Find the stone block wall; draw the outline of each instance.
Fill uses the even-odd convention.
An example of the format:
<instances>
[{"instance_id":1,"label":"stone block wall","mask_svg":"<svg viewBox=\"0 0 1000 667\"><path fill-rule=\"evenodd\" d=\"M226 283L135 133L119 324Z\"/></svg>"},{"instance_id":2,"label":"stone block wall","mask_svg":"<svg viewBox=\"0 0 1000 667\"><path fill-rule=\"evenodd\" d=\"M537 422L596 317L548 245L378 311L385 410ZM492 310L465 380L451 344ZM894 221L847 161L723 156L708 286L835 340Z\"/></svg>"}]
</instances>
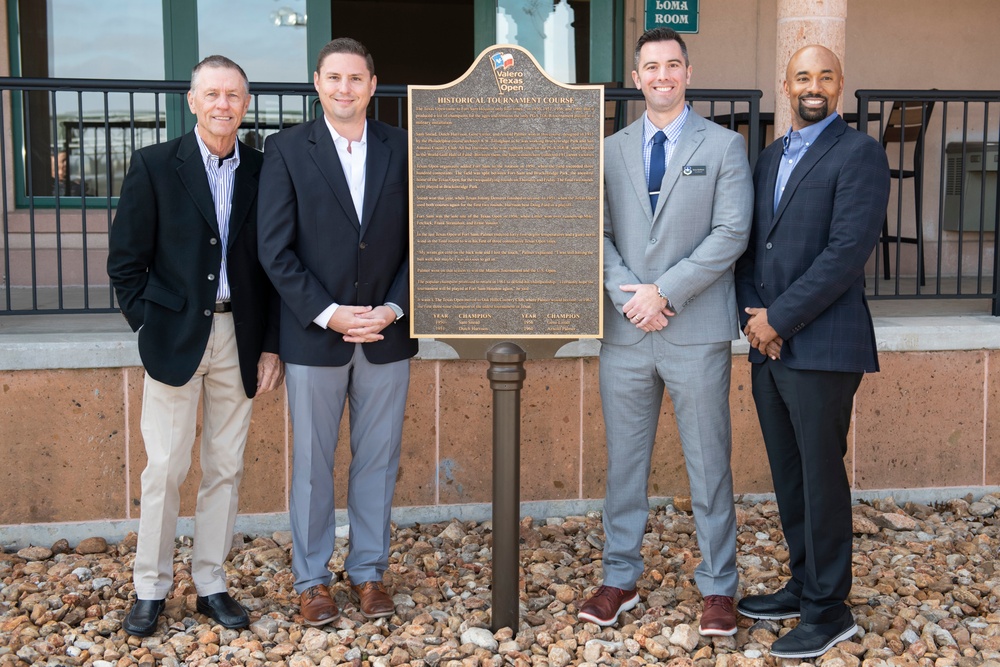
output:
<instances>
[{"instance_id":1,"label":"stone block wall","mask_svg":"<svg viewBox=\"0 0 1000 667\"><path fill-rule=\"evenodd\" d=\"M146 462L139 425L143 372L141 367L4 371L0 386L0 525L136 519L139 515L140 475ZM857 395L846 465L855 491L957 487L994 487L1000 485L1000 380L991 368L1000 364L998 350L881 352L882 373L866 376ZM487 361L419 360L413 361L396 504L401 507L488 503L491 496L492 396L486 376ZM528 361L522 400L521 449L521 497L523 501L602 498L605 480L605 449L596 357ZM256 399L241 490L240 513L285 513L291 461L291 427L283 388ZM730 404L733 420L733 467L736 493L771 493L771 482L750 389L750 368L743 355L734 355ZM649 486L650 496L687 494L688 485L669 398L664 399ZM344 419L335 472L338 507L344 507L350 450ZM192 516L199 473L197 443L190 475L183 488L182 515Z\"/></svg>"}]
</instances>

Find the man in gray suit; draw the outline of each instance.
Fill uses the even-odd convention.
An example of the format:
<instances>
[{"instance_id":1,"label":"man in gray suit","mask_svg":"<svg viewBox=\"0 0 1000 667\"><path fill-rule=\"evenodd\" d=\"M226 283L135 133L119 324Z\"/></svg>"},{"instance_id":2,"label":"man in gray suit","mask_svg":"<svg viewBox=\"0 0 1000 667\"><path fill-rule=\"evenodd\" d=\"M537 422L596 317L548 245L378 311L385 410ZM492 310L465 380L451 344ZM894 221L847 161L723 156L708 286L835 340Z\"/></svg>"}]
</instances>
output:
<instances>
[{"instance_id":1,"label":"man in gray suit","mask_svg":"<svg viewBox=\"0 0 1000 667\"><path fill-rule=\"evenodd\" d=\"M701 634L728 636L736 632L733 598L737 589L735 518L730 462L731 438L729 403L731 343L739 334L732 266L747 246L753 194L744 141L740 136L700 117L686 105L685 96L691 73L686 46L676 31L660 27L642 34L636 45L633 81L644 94L647 109L642 118L605 141L605 223L604 268L607 318L600 359L600 385L607 437L608 471L604 516L603 583L580 608L579 618L607 627L640 601L635 585L644 570L640 550L648 514L647 484L664 386L672 399L690 483L698 542L703 558L694 575L705 600L700 626Z\"/></svg>"}]
</instances>

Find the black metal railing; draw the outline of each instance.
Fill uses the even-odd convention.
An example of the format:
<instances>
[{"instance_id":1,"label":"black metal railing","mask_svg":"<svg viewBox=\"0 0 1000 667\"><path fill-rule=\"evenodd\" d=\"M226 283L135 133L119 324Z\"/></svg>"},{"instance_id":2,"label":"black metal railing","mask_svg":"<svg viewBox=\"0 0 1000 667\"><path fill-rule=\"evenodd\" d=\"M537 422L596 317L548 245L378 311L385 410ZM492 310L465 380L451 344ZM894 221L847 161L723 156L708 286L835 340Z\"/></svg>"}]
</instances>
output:
<instances>
[{"instance_id":1,"label":"black metal railing","mask_svg":"<svg viewBox=\"0 0 1000 667\"><path fill-rule=\"evenodd\" d=\"M134 150L189 131L193 119L186 104L187 82L0 78L0 179L5 185L0 197L2 295L0 314L94 313L116 311L114 295L105 275L106 241L121 184ZM858 90L860 129L885 142L896 184L878 249L873 255L868 280L871 298L989 298L998 315L996 146L1000 127L1000 93L977 91L884 91ZM252 84L252 105L239 134L244 141L261 148L267 135L316 116L319 107L311 84ZM755 164L774 114L760 111L761 91L688 89L687 98L698 113L745 135L750 163ZM640 115L644 107L641 91L610 83L605 90L605 132L609 135ZM372 116L395 125L406 127L406 86L380 85L372 105Z\"/></svg>"},{"instance_id":2,"label":"black metal railing","mask_svg":"<svg viewBox=\"0 0 1000 667\"><path fill-rule=\"evenodd\" d=\"M185 102L188 82L0 78L0 181L6 185L0 197L2 260L0 271L3 289L0 314L100 313L118 310L105 271L107 238L121 184L135 150L187 132L194 122ZM267 135L315 116L315 91L310 84L253 84L251 107L239 134L243 140L260 148ZM375 113L391 123L404 121L405 86L382 86L374 105Z\"/></svg>"},{"instance_id":3,"label":"black metal railing","mask_svg":"<svg viewBox=\"0 0 1000 667\"><path fill-rule=\"evenodd\" d=\"M1000 315L998 281L1000 274L1000 237L996 233L1000 220L997 146L1000 135L1000 91L886 90L858 90L858 128L879 140L886 148L893 180L893 191L879 244L873 258L874 274L868 289L872 298L992 299L992 315Z\"/></svg>"},{"instance_id":4,"label":"black metal railing","mask_svg":"<svg viewBox=\"0 0 1000 667\"><path fill-rule=\"evenodd\" d=\"M687 89L685 98L700 115L731 129L743 133L747 141L748 157L752 168L764 146L766 123L760 109L761 91L740 89ZM630 120L638 117L644 109L643 93L639 89L618 87L618 84L609 84L605 91L605 102L612 108L606 116L606 135L624 128Z\"/></svg>"}]
</instances>

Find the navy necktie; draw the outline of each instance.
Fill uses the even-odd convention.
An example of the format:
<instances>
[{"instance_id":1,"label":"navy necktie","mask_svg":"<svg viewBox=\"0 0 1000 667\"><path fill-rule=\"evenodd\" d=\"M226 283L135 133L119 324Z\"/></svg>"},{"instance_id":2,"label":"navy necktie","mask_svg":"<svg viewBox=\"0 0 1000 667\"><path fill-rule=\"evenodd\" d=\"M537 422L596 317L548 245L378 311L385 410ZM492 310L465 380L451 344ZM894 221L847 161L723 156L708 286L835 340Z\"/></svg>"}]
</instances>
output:
<instances>
[{"instance_id":1,"label":"navy necktie","mask_svg":"<svg viewBox=\"0 0 1000 667\"><path fill-rule=\"evenodd\" d=\"M653 143L651 151L648 181L648 188L651 206L651 210L655 213L660 188L665 172L665 150L664 145L666 137L663 131L657 131L653 138Z\"/></svg>"}]
</instances>

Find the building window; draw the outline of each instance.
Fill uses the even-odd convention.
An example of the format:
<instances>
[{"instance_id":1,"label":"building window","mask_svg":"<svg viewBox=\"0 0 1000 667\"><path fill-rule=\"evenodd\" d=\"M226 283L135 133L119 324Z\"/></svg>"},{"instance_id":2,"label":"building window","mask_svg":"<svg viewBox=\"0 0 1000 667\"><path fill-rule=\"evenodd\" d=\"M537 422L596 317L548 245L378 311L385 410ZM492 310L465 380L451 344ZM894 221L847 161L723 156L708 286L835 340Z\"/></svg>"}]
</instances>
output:
<instances>
[{"instance_id":1,"label":"building window","mask_svg":"<svg viewBox=\"0 0 1000 667\"><path fill-rule=\"evenodd\" d=\"M311 64L307 62L306 25L307 17L305 0L241 0L235 12L233 0L197 0L198 50L201 58L214 54L224 55L241 64L251 81L301 83L306 81L305 73L312 70Z\"/></svg>"},{"instance_id":2,"label":"building window","mask_svg":"<svg viewBox=\"0 0 1000 667\"><path fill-rule=\"evenodd\" d=\"M496 43L501 44L513 44L521 46L532 54L549 76L563 83L580 83L588 81L589 69L589 44L590 2L562 0L497 0L496 15Z\"/></svg>"},{"instance_id":3,"label":"building window","mask_svg":"<svg viewBox=\"0 0 1000 667\"><path fill-rule=\"evenodd\" d=\"M155 133L162 120L157 113L164 102L152 93L44 91L31 91L15 97L15 115L27 148L17 174L19 199L43 197L117 196L126 157L131 151L131 137L126 137L130 117L140 126L136 139L141 146L156 141ZM161 79L164 71L163 24L160 0L102 0L101 4L81 0L17 0L18 39L13 61L21 76L30 78Z\"/></svg>"},{"instance_id":4,"label":"building window","mask_svg":"<svg viewBox=\"0 0 1000 667\"><path fill-rule=\"evenodd\" d=\"M312 69L307 52L307 11L312 8L321 20L325 14L315 0L241 0L237 11L232 0L200 0L182 4L169 0L10 0L7 20L11 28L11 74L34 79L54 78L141 81L186 80L194 64L207 55L222 54L241 64L252 82L305 82ZM15 167L17 205L43 206L81 206L83 196L117 197L133 151L189 131L193 122L181 89L171 93L141 91L118 84L117 91L36 90L12 94L15 143L25 147ZM251 108L248 124L278 125L279 99L261 96ZM312 43L329 36L329 27L312 29ZM260 136L247 129L240 136L252 141Z\"/></svg>"},{"instance_id":5,"label":"building window","mask_svg":"<svg viewBox=\"0 0 1000 667\"><path fill-rule=\"evenodd\" d=\"M199 59L214 54L225 55L241 65L252 82L307 83L314 65L307 60L307 0L240 0L238 12L234 12L233 0L197 0L197 10ZM255 98L247 117L247 124L255 125L255 129L240 130L239 137L250 145L261 148L264 139L283 125L294 124L303 120L303 112L282 105L278 95L260 95Z\"/></svg>"}]
</instances>

